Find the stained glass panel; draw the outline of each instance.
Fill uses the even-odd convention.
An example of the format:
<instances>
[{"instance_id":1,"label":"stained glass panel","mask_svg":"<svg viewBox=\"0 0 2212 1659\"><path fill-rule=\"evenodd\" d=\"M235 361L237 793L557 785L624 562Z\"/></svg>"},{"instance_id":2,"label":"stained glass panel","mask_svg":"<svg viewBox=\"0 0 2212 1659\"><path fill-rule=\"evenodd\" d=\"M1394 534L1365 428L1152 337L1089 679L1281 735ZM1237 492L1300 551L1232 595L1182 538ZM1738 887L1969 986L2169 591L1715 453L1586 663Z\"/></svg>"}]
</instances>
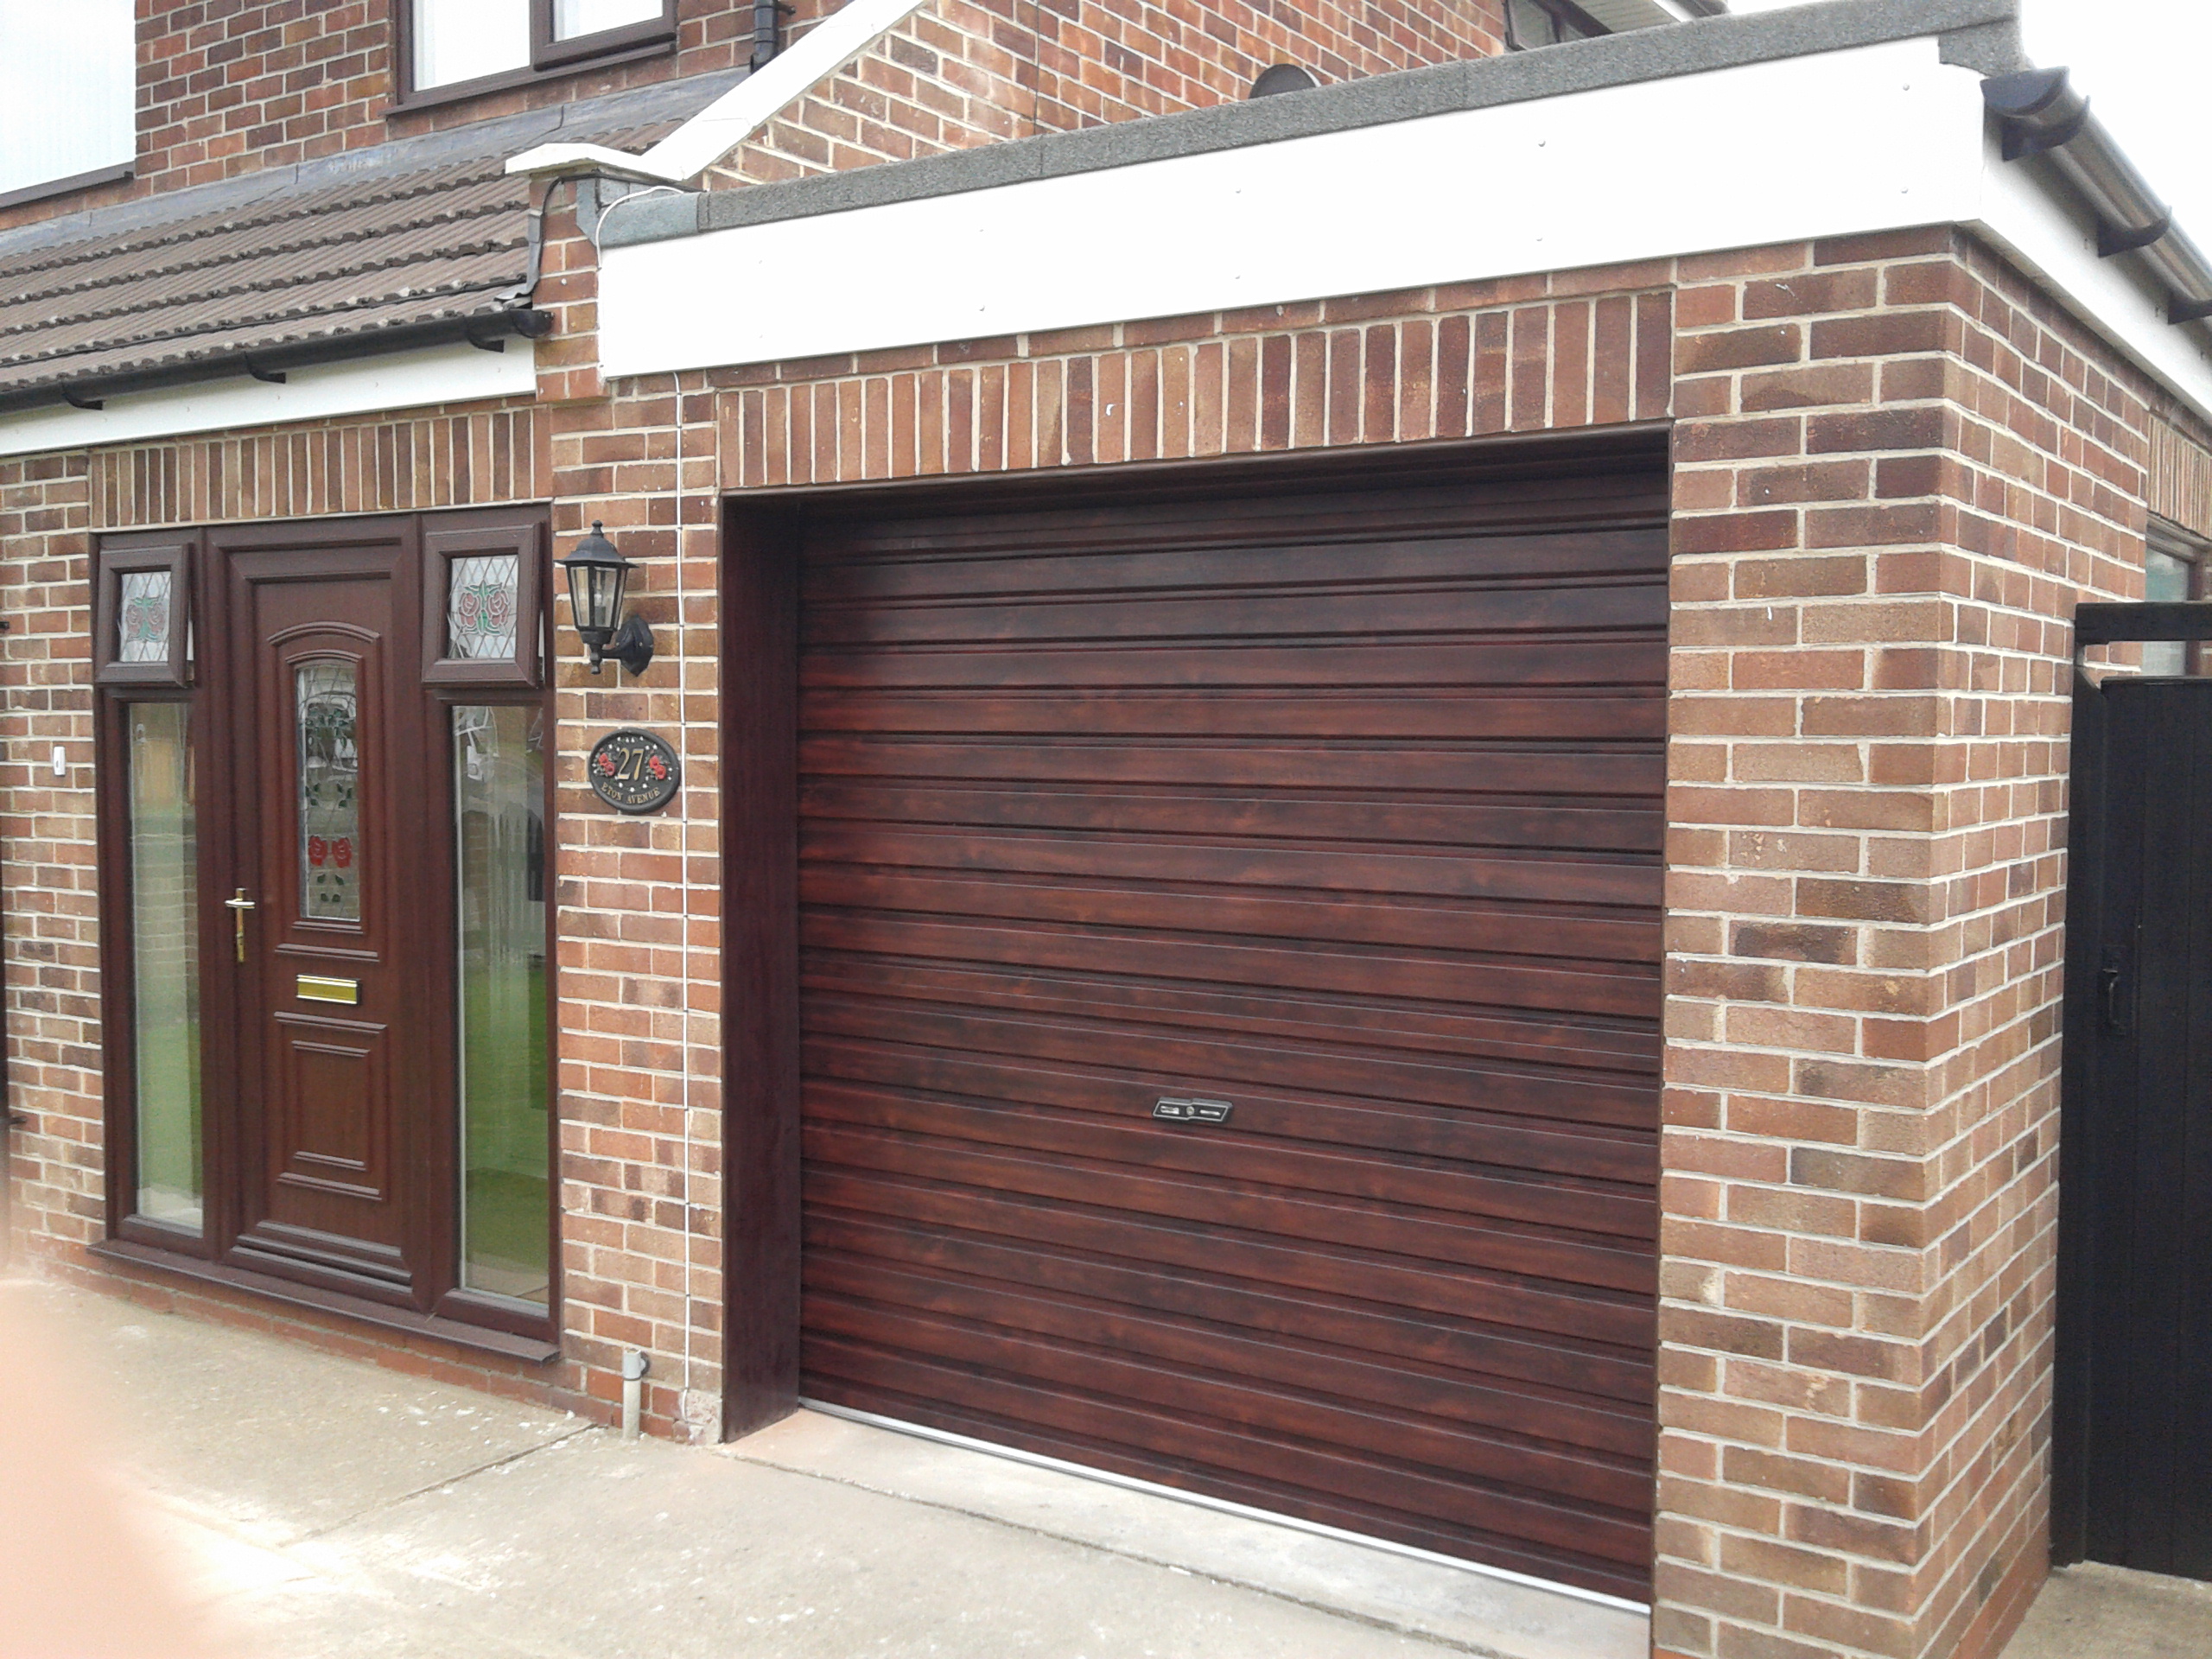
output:
<instances>
[{"instance_id":1,"label":"stained glass panel","mask_svg":"<svg viewBox=\"0 0 2212 1659\"><path fill-rule=\"evenodd\" d=\"M304 664L296 671L299 769L302 906L306 920L358 921L360 916L359 771L356 671L353 664L325 661Z\"/></svg>"},{"instance_id":2,"label":"stained glass panel","mask_svg":"<svg viewBox=\"0 0 2212 1659\"><path fill-rule=\"evenodd\" d=\"M508 660L514 657L519 606L519 559L514 553L455 558L448 565L447 658Z\"/></svg>"},{"instance_id":3,"label":"stained glass panel","mask_svg":"<svg viewBox=\"0 0 2212 1659\"><path fill-rule=\"evenodd\" d=\"M168 661L171 615L171 573L165 569L120 572L117 613L116 659L118 663L163 664Z\"/></svg>"},{"instance_id":4,"label":"stained glass panel","mask_svg":"<svg viewBox=\"0 0 2212 1659\"><path fill-rule=\"evenodd\" d=\"M464 706L454 709L454 775L459 918L459 1008L463 1183L461 1222L463 1283L469 1288L543 1305L549 1294L550 1246L546 950L543 713L520 707Z\"/></svg>"}]
</instances>

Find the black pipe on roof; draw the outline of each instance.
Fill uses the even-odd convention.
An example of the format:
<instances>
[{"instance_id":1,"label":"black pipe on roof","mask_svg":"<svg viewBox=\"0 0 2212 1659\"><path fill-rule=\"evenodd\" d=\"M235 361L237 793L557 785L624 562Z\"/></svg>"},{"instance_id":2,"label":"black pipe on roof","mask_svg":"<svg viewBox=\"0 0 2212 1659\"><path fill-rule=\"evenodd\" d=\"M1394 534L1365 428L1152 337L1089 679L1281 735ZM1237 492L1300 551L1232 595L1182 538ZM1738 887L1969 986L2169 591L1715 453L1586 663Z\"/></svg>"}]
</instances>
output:
<instances>
[{"instance_id":1,"label":"black pipe on roof","mask_svg":"<svg viewBox=\"0 0 2212 1659\"><path fill-rule=\"evenodd\" d=\"M85 376L16 389L0 389L0 415L59 403L96 410L110 397L246 375L264 380L280 380L287 371L463 341L488 351L504 351L507 336L537 339L551 333L555 319L550 311L516 306L476 315L448 317L265 347L248 347L190 360L118 374Z\"/></svg>"},{"instance_id":2,"label":"black pipe on roof","mask_svg":"<svg viewBox=\"0 0 2212 1659\"><path fill-rule=\"evenodd\" d=\"M2044 155L2090 204L2098 219L2100 254L2107 258L2128 251L2139 253L2168 291L2170 320L2177 325L2212 317L2212 265L2188 235L2174 224L2173 214L2090 111L2088 99L2071 87L2067 69L2027 71L1989 79L1982 83L1986 105L1999 120L2006 162Z\"/></svg>"}]
</instances>

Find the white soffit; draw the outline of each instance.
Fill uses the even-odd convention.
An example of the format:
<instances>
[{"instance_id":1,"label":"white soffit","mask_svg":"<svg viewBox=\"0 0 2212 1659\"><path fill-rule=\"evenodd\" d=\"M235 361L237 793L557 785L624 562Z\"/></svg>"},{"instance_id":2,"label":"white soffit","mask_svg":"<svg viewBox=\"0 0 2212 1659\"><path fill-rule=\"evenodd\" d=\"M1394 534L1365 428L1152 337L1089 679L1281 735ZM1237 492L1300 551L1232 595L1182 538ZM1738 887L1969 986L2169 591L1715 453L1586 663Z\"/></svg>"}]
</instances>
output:
<instances>
[{"instance_id":1,"label":"white soffit","mask_svg":"<svg viewBox=\"0 0 2212 1659\"><path fill-rule=\"evenodd\" d=\"M2177 327L2168 321L2168 299L2142 277L2138 259L2099 257L2097 221L2084 204L2076 203L2047 162L2004 161L1999 139L1993 132L1985 144L1983 199L1972 226L2042 282L2094 329L2208 419L2212 419L2212 357L2202 325Z\"/></svg>"},{"instance_id":2,"label":"white soffit","mask_svg":"<svg viewBox=\"0 0 2212 1659\"><path fill-rule=\"evenodd\" d=\"M1589 266L1974 218L1980 197L1984 117L1978 75L1941 63L1936 40L1924 38L1727 69L607 250L602 258L599 309L603 372L617 376L768 361Z\"/></svg>"},{"instance_id":3,"label":"white soffit","mask_svg":"<svg viewBox=\"0 0 2212 1659\"><path fill-rule=\"evenodd\" d=\"M500 353L459 344L289 370L284 384L263 383L243 376L110 397L102 410L80 410L61 404L0 415L0 456L89 448L145 439L535 394L534 348L526 339L510 338Z\"/></svg>"}]
</instances>

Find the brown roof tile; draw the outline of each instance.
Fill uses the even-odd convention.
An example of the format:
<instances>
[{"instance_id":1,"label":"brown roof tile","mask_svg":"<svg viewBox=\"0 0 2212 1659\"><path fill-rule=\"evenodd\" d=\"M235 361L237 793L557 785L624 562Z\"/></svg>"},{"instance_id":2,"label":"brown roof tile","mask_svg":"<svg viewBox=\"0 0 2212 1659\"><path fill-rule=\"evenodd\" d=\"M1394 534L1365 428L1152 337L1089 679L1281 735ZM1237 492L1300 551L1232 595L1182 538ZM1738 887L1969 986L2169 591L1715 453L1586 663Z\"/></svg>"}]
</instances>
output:
<instances>
[{"instance_id":1,"label":"brown roof tile","mask_svg":"<svg viewBox=\"0 0 2212 1659\"><path fill-rule=\"evenodd\" d=\"M236 207L0 253L0 404L25 402L82 385L89 388L259 353L285 354L340 340L372 350L394 330L442 321L497 317L527 301L520 291L528 276L528 181L504 175L504 156L496 154L408 171L376 170L311 189L291 189ZM635 148L669 130L667 124L596 136L596 142Z\"/></svg>"}]
</instances>

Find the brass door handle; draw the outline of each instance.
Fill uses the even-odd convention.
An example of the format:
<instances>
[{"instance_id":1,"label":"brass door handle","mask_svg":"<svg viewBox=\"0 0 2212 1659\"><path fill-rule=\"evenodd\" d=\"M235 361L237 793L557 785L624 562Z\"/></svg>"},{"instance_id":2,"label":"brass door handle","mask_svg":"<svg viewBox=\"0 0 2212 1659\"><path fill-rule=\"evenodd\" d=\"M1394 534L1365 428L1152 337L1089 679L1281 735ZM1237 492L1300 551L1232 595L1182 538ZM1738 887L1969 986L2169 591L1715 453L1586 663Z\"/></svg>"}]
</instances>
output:
<instances>
[{"instance_id":1,"label":"brass door handle","mask_svg":"<svg viewBox=\"0 0 2212 1659\"><path fill-rule=\"evenodd\" d=\"M221 902L233 912L236 960L242 964L245 960L245 913L257 907L255 902L247 897L246 890L241 887L235 890L234 896Z\"/></svg>"}]
</instances>

